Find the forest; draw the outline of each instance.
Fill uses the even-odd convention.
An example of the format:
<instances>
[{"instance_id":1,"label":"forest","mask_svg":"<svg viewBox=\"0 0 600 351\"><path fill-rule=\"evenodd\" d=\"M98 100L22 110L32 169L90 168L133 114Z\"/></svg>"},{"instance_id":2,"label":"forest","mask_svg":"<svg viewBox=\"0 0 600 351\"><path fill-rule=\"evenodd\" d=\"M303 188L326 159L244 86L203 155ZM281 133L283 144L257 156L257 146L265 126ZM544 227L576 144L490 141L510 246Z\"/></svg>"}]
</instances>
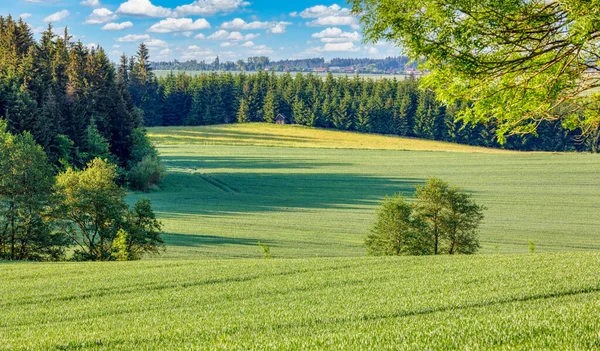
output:
<instances>
[{"instance_id":1,"label":"forest","mask_svg":"<svg viewBox=\"0 0 600 351\"><path fill-rule=\"evenodd\" d=\"M21 260L92 260L139 259L144 253L157 252L160 245L160 223L156 220L149 201L142 199L131 207L125 202L126 186L133 190L146 190L160 182L165 172L156 150L147 137L143 125L143 114L136 106L131 94L151 80L144 51L130 61L130 66L115 68L101 48L88 48L80 42L74 42L66 29L62 36L55 35L50 25L38 41L34 40L31 28L20 19L16 21L9 17L0 17L0 117L0 168L0 259Z\"/></svg>"},{"instance_id":2,"label":"forest","mask_svg":"<svg viewBox=\"0 0 600 351\"><path fill-rule=\"evenodd\" d=\"M144 113L146 126L187 126L242 122L273 122L278 113L286 116L287 122L316 127L419 138L490 147L532 151L596 151L597 139L593 138L580 139L580 130L571 130L564 128L560 121L542 121L536 133L509 136L504 144L498 142L496 127L493 122L467 124L457 118L468 104L460 102L447 106L437 101L435 93L429 90L420 89L418 79L411 77L405 80L387 79L376 80L353 77L334 77L331 73L325 78L314 75L291 74L277 75L273 72L259 71L255 74L209 73L192 76L181 73L168 75L148 85L144 97L137 98Z\"/></svg>"}]
</instances>

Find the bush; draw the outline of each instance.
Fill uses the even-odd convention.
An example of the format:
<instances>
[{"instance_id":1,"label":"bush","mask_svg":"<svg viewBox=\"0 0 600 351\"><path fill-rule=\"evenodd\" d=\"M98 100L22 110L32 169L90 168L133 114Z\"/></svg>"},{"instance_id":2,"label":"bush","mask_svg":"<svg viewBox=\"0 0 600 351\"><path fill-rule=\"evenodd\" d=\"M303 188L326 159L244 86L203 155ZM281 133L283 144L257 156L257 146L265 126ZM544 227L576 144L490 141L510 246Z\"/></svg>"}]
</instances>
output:
<instances>
[{"instance_id":1,"label":"bush","mask_svg":"<svg viewBox=\"0 0 600 351\"><path fill-rule=\"evenodd\" d=\"M164 178L166 174L165 166L162 164L157 156L149 155L142 159L142 161L133 166L129 172L128 177L130 189L140 191L147 191L152 187L157 186Z\"/></svg>"}]
</instances>

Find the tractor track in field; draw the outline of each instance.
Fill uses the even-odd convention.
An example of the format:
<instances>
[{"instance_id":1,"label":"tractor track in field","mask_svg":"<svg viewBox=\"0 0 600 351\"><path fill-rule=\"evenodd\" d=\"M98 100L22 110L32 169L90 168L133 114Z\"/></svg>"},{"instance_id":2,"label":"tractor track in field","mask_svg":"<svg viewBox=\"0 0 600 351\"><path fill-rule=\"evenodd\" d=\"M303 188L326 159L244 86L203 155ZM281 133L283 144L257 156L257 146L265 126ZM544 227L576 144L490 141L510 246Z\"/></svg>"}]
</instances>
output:
<instances>
[{"instance_id":1,"label":"tractor track in field","mask_svg":"<svg viewBox=\"0 0 600 351\"><path fill-rule=\"evenodd\" d=\"M241 192L240 190L236 188L217 178L215 178L209 175L198 173L197 173L202 179L217 188L226 193L240 194Z\"/></svg>"}]
</instances>

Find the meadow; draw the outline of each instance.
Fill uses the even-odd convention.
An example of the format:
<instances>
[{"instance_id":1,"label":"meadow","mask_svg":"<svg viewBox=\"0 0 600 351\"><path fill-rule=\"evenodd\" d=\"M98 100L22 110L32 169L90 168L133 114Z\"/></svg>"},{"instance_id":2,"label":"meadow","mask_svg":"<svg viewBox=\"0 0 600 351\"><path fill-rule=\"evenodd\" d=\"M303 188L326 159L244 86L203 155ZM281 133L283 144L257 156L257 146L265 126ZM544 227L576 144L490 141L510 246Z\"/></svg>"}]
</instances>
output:
<instances>
[{"instance_id":1,"label":"meadow","mask_svg":"<svg viewBox=\"0 0 600 351\"><path fill-rule=\"evenodd\" d=\"M274 258L365 256L363 241L373 222L376 208L385 195L400 193L410 196L417 185L434 175L472 192L477 202L486 206L486 218L481 228L482 253L527 253L532 240L536 252L600 250L600 234L597 230L597 214L600 210L600 164L598 155L585 154L522 153L421 140L312 129L294 126L248 124L183 128L150 128L149 134L157 144L169 172L160 191L144 194L134 194L129 198L149 197L165 226L167 251L157 258L259 258L263 256L257 241L270 245Z\"/></svg>"},{"instance_id":2,"label":"meadow","mask_svg":"<svg viewBox=\"0 0 600 351\"><path fill-rule=\"evenodd\" d=\"M597 274L600 269L600 255L595 253L483 255L454 257L321 258L317 259L269 260L144 261L118 263L4 264L0 272L0 302L2 313L0 324L0 350L378 350L434 350L524 349L589 350L600 348L600 282Z\"/></svg>"},{"instance_id":3,"label":"meadow","mask_svg":"<svg viewBox=\"0 0 600 351\"><path fill-rule=\"evenodd\" d=\"M586 154L520 153L428 141L285 126L249 124L184 128L150 128L149 133L157 145L169 172L160 191L129 194L129 201L148 196L165 227L166 251L159 256L132 262L3 263L0 267L0 350L465 350L588 350L600 348L600 253L600 238L596 220L600 205L598 155ZM386 194L401 193L408 195L430 176L440 177L464 188L488 208L481 232L482 254L467 256L403 257L365 257L363 241L373 221L376 207ZM265 260L257 241L269 246L274 259ZM528 253L530 240L534 242L535 253Z\"/></svg>"}]
</instances>

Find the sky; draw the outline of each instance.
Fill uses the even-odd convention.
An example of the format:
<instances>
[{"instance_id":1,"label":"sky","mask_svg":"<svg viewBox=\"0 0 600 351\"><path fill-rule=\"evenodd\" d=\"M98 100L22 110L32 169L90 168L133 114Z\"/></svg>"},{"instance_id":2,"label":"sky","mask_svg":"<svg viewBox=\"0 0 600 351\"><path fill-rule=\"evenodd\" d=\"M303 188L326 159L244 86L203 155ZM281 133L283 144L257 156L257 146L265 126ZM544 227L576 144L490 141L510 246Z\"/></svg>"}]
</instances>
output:
<instances>
[{"instance_id":1,"label":"sky","mask_svg":"<svg viewBox=\"0 0 600 351\"><path fill-rule=\"evenodd\" d=\"M149 47L152 61L193 60L212 62L218 54L221 61L235 61L252 56L269 56L272 60L323 57L327 60L338 57L377 58L401 55L399 49L387 43L364 44L359 20L350 14L346 2L328 3L317 0L284 1L277 0L49 0L0 0L0 14L23 18L32 28L35 33L41 33L51 22L57 33L62 33L65 25L76 40L80 40L87 46L102 46L114 62L123 54L132 56L142 41Z\"/></svg>"}]
</instances>

